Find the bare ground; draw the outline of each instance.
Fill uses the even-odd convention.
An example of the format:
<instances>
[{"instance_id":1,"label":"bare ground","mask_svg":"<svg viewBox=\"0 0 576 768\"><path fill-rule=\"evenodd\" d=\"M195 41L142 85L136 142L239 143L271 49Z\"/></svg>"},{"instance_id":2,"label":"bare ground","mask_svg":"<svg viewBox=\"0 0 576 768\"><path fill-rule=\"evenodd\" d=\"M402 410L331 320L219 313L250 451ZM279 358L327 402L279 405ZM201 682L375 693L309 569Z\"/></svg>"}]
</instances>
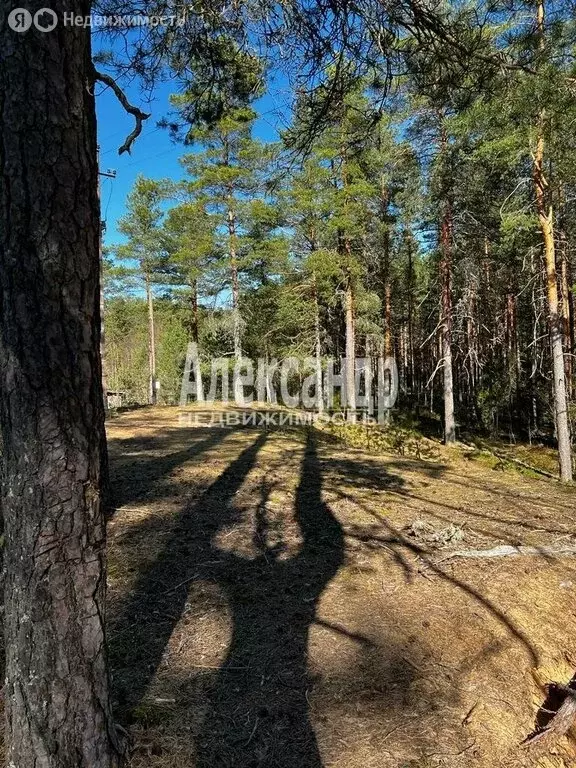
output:
<instances>
[{"instance_id":1,"label":"bare ground","mask_svg":"<svg viewBox=\"0 0 576 768\"><path fill-rule=\"evenodd\" d=\"M178 409L158 408L127 413L110 422L108 430L117 507L110 524L109 591L109 634L118 720L128 725L134 743L130 765L173 768L337 768L412 768L539 765L547 768L576 765L576 751L570 738L534 754L517 746L534 729L537 713L545 698L543 683L552 679L568 683L576 669L576 557L527 556L476 560L451 559L453 550L515 544L547 547L574 541L575 491L552 482L492 469L457 452L439 449L435 460L416 460L389 454L376 455L346 447L317 430L228 429L178 426Z\"/></svg>"}]
</instances>

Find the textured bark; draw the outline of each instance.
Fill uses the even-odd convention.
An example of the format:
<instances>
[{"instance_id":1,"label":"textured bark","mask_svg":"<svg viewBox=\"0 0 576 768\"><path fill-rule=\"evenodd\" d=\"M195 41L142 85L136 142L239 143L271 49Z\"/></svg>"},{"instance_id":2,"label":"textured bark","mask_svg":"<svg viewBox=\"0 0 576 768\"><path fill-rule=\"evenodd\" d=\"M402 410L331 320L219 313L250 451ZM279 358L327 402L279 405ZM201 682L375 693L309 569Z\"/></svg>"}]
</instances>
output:
<instances>
[{"instance_id":1,"label":"textured bark","mask_svg":"<svg viewBox=\"0 0 576 768\"><path fill-rule=\"evenodd\" d=\"M546 123L546 111L542 109L538 120L536 147L534 154L533 169L537 213L543 240L546 277L546 291L553 373L553 390L560 473L561 480L568 482L572 479L572 469L571 452L563 345L563 323L560 311L557 280L553 209L549 196L548 184L543 171L545 144L544 131ZM545 50L544 31L544 4L541 0L537 7L537 27L541 52Z\"/></svg>"},{"instance_id":2,"label":"textured bark","mask_svg":"<svg viewBox=\"0 0 576 768\"><path fill-rule=\"evenodd\" d=\"M0 9L0 47L3 59L0 75L0 177L0 422L3 440L1 501L6 530L5 628L6 632L6 726L7 762L10 768L110 768L117 764L114 730L109 700L104 628L105 532L100 495L100 474L103 455L104 417L99 350L99 219L94 102L92 93L89 30L73 26L43 34L32 29L22 35L11 32L5 19L11 5L3 3ZM54 0L50 6L58 13L89 14L88 3ZM33 1L27 7L33 14L43 3Z\"/></svg>"}]
</instances>

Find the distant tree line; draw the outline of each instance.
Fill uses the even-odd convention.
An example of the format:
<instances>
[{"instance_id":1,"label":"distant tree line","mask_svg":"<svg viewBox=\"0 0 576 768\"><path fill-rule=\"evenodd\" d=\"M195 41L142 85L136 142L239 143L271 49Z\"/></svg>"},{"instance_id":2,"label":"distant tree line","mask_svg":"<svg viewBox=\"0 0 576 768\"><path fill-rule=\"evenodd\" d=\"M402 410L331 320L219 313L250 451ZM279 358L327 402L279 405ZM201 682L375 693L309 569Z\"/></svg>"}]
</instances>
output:
<instances>
[{"instance_id":1,"label":"distant tree line","mask_svg":"<svg viewBox=\"0 0 576 768\"><path fill-rule=\"evenodd\" d=\"M176 402L186 339L197 341L204 356L257 357L373 357L393 354L398 362L401 390L398 406L441 418L446 443L470 430L532 440L558 439L564 477L570 475L570 422L573 416L575 320L573 299L576 221L570 201L576 191L572 123L576 116L570 55L572 23L557 13L547 27L541 6L536 6L530 23L510 29L507 44L518 60L535 55L534 65L504 70L480 64L467 78L455 81L445 60L413 55L405 76L379 101L382 82L377 72L351 80L332 99L331 111L302 156L293 151L308 131L307 121L317 106L309 93L296 100L293 125L276 144L265 144L252 136L257 114L249 104L260 94L256 88L239 103L227 103L222 118L190 123L194 93L175 96L171 130L194 149L182 157L182 181L137 179L119 229L127 236L110 263L109 276L118 293L107 300L106 324L109 331L106 365L109 381L138 400L146 400L144 380L160 373L146 365L144 298L124 296L128 274L153 287L158 325L156 343L162 362L161 402ZM127 313L139 343L123 354L124 335L115 330Z\"/></svg>"}]
</instances>

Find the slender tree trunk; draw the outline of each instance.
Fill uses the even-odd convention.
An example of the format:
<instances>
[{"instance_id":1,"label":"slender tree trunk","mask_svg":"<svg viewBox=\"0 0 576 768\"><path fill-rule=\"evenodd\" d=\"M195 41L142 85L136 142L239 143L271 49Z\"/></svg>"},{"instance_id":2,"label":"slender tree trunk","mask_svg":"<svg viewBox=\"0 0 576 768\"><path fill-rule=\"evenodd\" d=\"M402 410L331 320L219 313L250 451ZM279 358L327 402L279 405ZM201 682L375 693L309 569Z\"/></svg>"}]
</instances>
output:
<instances>
[{"instance_id":1,"label":"slender tree trunk","mask_svg":"<svg viewBox=\"0 0 576 768\"><path fill-rule=\"evenodd\" d=\"M567 395L570 399L572 392L572 372L573 364L572 325L572 315L570 277L571 270L568 258L568 246L565 233L562 229L559 232L559 238L560 276L563 337L565 352L564 358Z\"/></svg>"},{"instance_id":2,"label":"slender tree trunk","mask_svg":"<svg viewBox=\"0 0 576 768\"><path fill-rule=\"evenodd\" d=\"M451 339L451 259L443 249L441 264L442 292L442 318L440 331L441 337L441 350L443 366L444 430L444 439L446 444L454 443L456 438L455 429L453 382L453 373Z\"/></svg>"},{"instance_id":3,"label":"slender tree trunk","mask_svg":"<svg viewBox=\"0 0 576 768\"><path fill-rule=\"evenodd\" d=\"M355 313L353 287L351 268L352 260L352 249L350 239L343 229L338 232L338 245L339 251L345 262L344 320L345 324L345 356L346 360L345 381L347 420L351 423L356 423L356 393L355 370L356 345L355 332ZM343 188L346 192L348 185L348 177L346 147L344 145L341 149L341 175ZM348 199L346 194L344 201L344 208L348 210Z\"/></svg>"},{"instance_id":4,"label":"slender tree trunk","mask_svg":"<svg viewBox=\"0 0 576 768\"><path fill-rule=\"evenodd\" d=\"M356 347L355 332L354 301L352 282L351 276L348 269L347 273L345 291L345 317L346 339L346 347L345 351L346 357L345 385L347 398L347 406L348 420L353 424L356 420L356 403L355 380L355 345Z\"/></svg>"},{"instance_id":5,"label":"slender tree trunk","mask_svg":"<svg viewBox=\"0 0 576 768\"><path fill-rule=\"evenodd\" d=\"M104 326L105 303L103 285L103 270L102 259L100 255L100 289L99 293L100 311L101 324L100 337L100 355L102 370L102 377L103 403L106 411L108 408L108 388L106 370L105 343L105 324Z\"/></svg>"},{"instance_id":6,"label":"slender tree trunk","mask_svg":"<svg viewBox=\"0 0 576 768\"><path fill-rule=\"evenodd\" d=\"M233 336L233 347L235 360L240 360L242 357L241 332L241 319L239 305L239 285L237 259L236 228L236 216L230 207L228 214L229 248L230 266L232 289Z\"/></svg>"},{"instance_id":7,"label":"slender tree trunk","mask_svg":"<svg viewBox=\"0 0 576 768\"><path fill-rule=\"evenodd\" d=\"M387 225L389 200L388 191L382 183L381 192L381 198L382 216L383 222L386 228L383 233L381 270L382 290L383 322L384 328L384 356L389 357L393 355L392 322L392 294L390 268L390 234Z\"/></svg>"},{"instance_id":8,"label":"slender tree trunk","mask_svg":"<svg viewBox=\"0 0 576 768\"><path fill-rule=\"evenodd\" d=\"M198 283L196 279L192 279L190 284L191 292L191 311L190 334L191 341L198 344L199 340L199 324L198 301Z\"/></svg>"},{"instance_id":9,"label":"slender tree trunk","mask_svg":"<svg viewBox=\"0 0 576 768\"><path fill-rule=\"evenodd\" d=\"M532 284L531 307L532 305L532 341L530 345L531 368L530 375L531 419L530 440L539 433L540 429L538 394L537 377L538 379L540 344L539 339L541 335L540 319L541 313L541 292L538 288L537 278L541 272L540 260L536 261L533 251L531 257L530 269Z\"/></svg>"},{"instance_id":10,"label":"slender tree trunk","mask_svg":"<svg viewBox=\"0 0 576 768\"><path fill-rule=\"evenodd\" d=\"M104 626L105 570L105 530L100 495L104 416L100 357L99 278L99 213L97 186L96 134L89 31L79 26L44 34L33 29L18 35L6 23L10 4L0 7L0 47L3 59L0 75L0 360L0 422L2 438L2 509L6 531L5 568L6 726L7 764L13 768L111 768L117 764L115 731L110 708ZM53 0L51 7L62 19L64 12L89 15L89 3ZM43 3L33 1L26 6L33 14Z\"/></svg>"},{"instance_id":11,"label":"slender tree trunk","mask_svg":"<svg viewBox=\"0 0 576 768\"><path fill-rule=\"evenodd\" d=\"M103 222L101 218L101 191L99 165L99 151L97 147L97 164L98 170L97 177L98 221L98 249L99 271L99 299L100 321L100 346L99 344L102 388L102 400L105 413L108 409L108 387L106 367L105 344L105 309L104 286L104 267L102 246L103 228ZM101 459L100 489L101 503L104 511L110 509L112 504L112 494L110 484L106 434L103 430L101 438L102 442Z\"/></svg>"},{"instance_id":12,"label":"slender tree trunk","mask_svg":"<svg viewBox=\"0 0 576 768\"><path fill-rule=\"evenodd\" d=\"M324 410L322 378L322 362L321 353L322 349L321 334L320 315L316 280L314 276L313 289L314 310L315 340L315 363L316 385L316 394L317 410L321 414Z\"/></svg>"},{"instance_id":13,"label":"slender tree trunk","mask_svg":"<svg viewBox=\"0 0 576 768\"><path fill-rule=\"evenodd\" d=\"M553 391L555 411L556 430L558 445L560 473L562 481L570 481L572 477L570 435L568 422L566 386L563 345L562 320L559 307L553 225L553 211L551 206L546 206L544 195L545 188L542 173L542 159L544 147L543 136L538 138L538 148L535 155L534 170L538 218L544 242L544 251L546 274L546 289L553 373Z\"/></svg>"},{"instance_id":14,"label":"slender tree trunk","mask_svg":"<svg viewBox=\"0 0 576 768\"><path fill-rule=\"evenodd\" d=\"M543 108L540 113L537 129L536 149L534 153L533 168L537 213L544 244L544 254L546 274L546 289L553 374L553 389L560 472L561 479L566 482L572 480L572 467L563 346L563 327L559 304L554 236L553 209L549 196L548 185L543 169L545 146L544 132L546 123L546 113ZM544 31L544 2L540 0L537 7L537 25L541 52L545 50Z\"/></svg>"},{"instance_id":15,"label":"slender tree trunk","mask_svg":"<svg viewBox=\"0 0 576 768\"><path fill-rule=\"evenodd\" d=\"M441 315L440 330L443 379L444 419L444 440L446 444L454 443L456 438L454 408L452 349L451 339L452 333L452 232L453 228L452 215L452 207L449 200L445 198L440 230L440 248L441 252L440 269L441 293ZM441 128L440 149L442 156L447 151L447 136L441 115Z\"/></svg>"},{"instance_id":16,"label":"slender tree trunk","mask_svg":"<svg viewBox=\"0 0 576 768\"><path fill-rule=\"evenodd\" d=\"M406 278L407 286L407 304L408 346L409 373L408 382L408 389L413 397L415 388L415 372L414 349L414 285L412 244L411 235L406 231L405 236L407 251L407 274Z\"/></svg>"},{"instance_id":17,"label":"slender tree trunk","mask_svg":"<svg viewBox=\"0 0 576 768\"><path fill-rule=\"evenodd\" d=\"M154 406L157 401L156 374L156 354L155 331L153 293L149 275L147 273L145 277L148 317L148 346L149 368L149 403Z\"/></svg>"},{"instance_id":18,"label":"slender tree trunk","mask_svg":"<svg viewBox=\"0 0 576 768\"><path fill-rule=\"evenodd\" d=\"M470 410L475 412L476 418L478 417L476 406L477 402L478 363L478 301L477 292L478 286L476 274L470 277L468 292L468 305L467 338L470 374L468 380L468 406Z\"/></svg>"},{"instance_id":19,"label":"slender tree trunk","mask_svg":"<svg viewBox=\"0 0 576 768\"><path fill-rule=\"evenodd\" d=\"M385 285L384 301L384 347L385 357L390 357L393 353L392 326L392 296L390 279L388 278Z\"/></svg>"}]
</instances>

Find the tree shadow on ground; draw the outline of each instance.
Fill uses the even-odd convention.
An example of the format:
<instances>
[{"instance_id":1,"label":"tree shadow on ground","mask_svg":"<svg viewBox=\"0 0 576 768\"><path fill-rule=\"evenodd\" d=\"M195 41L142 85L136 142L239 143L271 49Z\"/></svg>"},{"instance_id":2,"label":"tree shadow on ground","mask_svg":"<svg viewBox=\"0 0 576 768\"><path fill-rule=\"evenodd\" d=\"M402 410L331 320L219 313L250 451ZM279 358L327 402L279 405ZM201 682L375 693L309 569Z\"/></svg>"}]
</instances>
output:
<instances>
[{"instance_id":1,"label":"tree shadow on ground","mask_svg":"<svg viewBox=\"0 0 576 768\"><path fill-rule=\"evenodd\" d=\"M224 437L228 446L217 447L216 456L232 461L210 487L201 486L201 496L191 483L185 506L174 516L163 516L151 564L149 557L128 596L112 607L111 648L122 720L130 719L141 701L155 701L149 690L154 677L179 697L174 710L179 737L194 743L196 753L188 762L198 768L323 768L310 713L310 700L320 706L313 719L324 749L339 740L338 732L327 734L322 718L349 712L349 707L369 706L375 732L381 723L405 717L418 703L409 697L412 684L433 685L410 660L392 624L403 625L404 610L384 614L366 635L355 632L336 615L318 616L318 605L325 588L352 554L345 542L359 544L363 550L382 549L410 581L420 566L467 595L502 624L535 664L536 657L527 637L485 596L439 564L426 551L380 515L355 492L360 489L409 493L400 474L404 462L369 462L363 454L355 461L335 455L319 460L316 431L307 431L306 442L301 464L292 509L286 511L299 527L299 546L290 546L274 533L274 468L268 457L258 466L259 454L270 434L243 435L220 430L198 436L187 450L178 439L160 437L146 445L153 457L144 460L141 441L134 441L132 453L146 477L122 489L124 504L147 495L170 497L181 479L177 468L191 459L203 462ZM320 682L309 662L309 633L313 625L342 643L352 642L359 663L351 663L351 654L332 667L328 678ZM166 666L161 664L170 639L181 618L182 642L194 635L208 646L215 641L208 626L212 620L225 624L229 616L229 626L215 639L227 641L225 654L208 654L213 666L203 666L202 652L179 656L178 634L174 634ZM322 498L323 484L331 496L362 508L368 524L342 527ZM434 701L456 701L457 685L442 683ZM251 537L250 555L236 545L235 530ZM443 474L444 466L423 464L417 468L434 478ZM149 519L130 529L130 535L149 534ZM288 453L281 452L279 463L287 461ZM495 652L491 645L484 651L488 657ZM189 476L198 481L196 469Z\"/></svg>"},{"instance_id":2,"label":"tree shadow on ground","mask_svg":"<svg viewBox=\"0 0 576 768\"><path fill-rule=\"evenodd\" d=\"M309 719L307 693L311 685L308 674L308 632L315 618L319 597L344 560L344 544L342 528L321 499L321 473L313 435L309 431L295 501L295 517L302 535L302 544L296 556L283 560L283 545L267 545L266 487L257 509L254 541L260 554L251 560L231 554L227 555L217 574L213 574L226 597L232 613L232 635L226 659L217 676L210 698L210 706L198 739L198 767L268 765L320 768L321 762L314 732Z\"/></svg>"},{"instance_id":3,"label":"tree shadow on ground","mask_svg":"<svg viewBox=\"0 0 576 768\"><path fill-rule=\"evenodd\" d=\"M538 654L525 633L515 622L479 591L453 574L439 562L428 548L411 539L406 533L399 529L370 503L363 501L354 494L354 489L383 491L408 499L414 499L427 504L433 503L448 508L452 507L442 502L434 502L419 496L406 488L399 481L388 483L382 473L372 472L365 466L346 459L337 459L330 462L330 475L336 479L332 490L332 494L352 505L362 512L372 523L369 527L357 526L346 531L346 536L355 539L368 548L385 548L395 562L402 570L407 581L412 581L416 572L427 571L449 583L470 597L480 605L505 628L508 633L517 640L533 663L538 664ZM441 465L432 465L429 469L423 462L422 467L423 473L437 478L441 473ZM338 487L338 478L345 478L345 489ZM396 462L389 462L386 467L394 467ZM417 571L414 565L414 560L419 563ZM384 535L378 534L378 528Z\"/></svg>"},{"instance_id":4,"label":"tree shadow on ground","mask_svg":"<svg viewBox=\"0 0 576 768\"><path fill-rule=\"evenodd\" d=\"M271 544L267 506L270 483L261 484L252 495L260 494L252 534L256 556L248 557L221 548L215 541L217 535L240 523L244 511L236 496L256 462L258 454L268 436L263 432L235 458L215 482L194 503L183 508L173 529L153 564L142 575L112 621L111 650L113 666L120 671L118 691L125 717L142 699L157 670L173 630L183 614L191 585L195 581L215 584L225 599L231 616L232 629L226 659L208 684L205 714L197 735L197 768L267 766L282 768L321 768L322 763L309 715L308 695L311 688L308 666L308 633L315 620L319 597L344 561L344 534L341 526L322 499L322 474L313 430L307 436L294 503L294 517L302 539L296 555L289 555L283 542ZM187 458L178 452L165 460L165 469ZM361 644L366 640L349 632L350 639Z\"/></svg>"},{"instance_id":5,"label":"tree shadow on ground","mask_svg":"<svg viewBox=\"0 0 576 768\"><path fill-rule=\"evenodd\" d=\"M112 438L108 444L111 460L110 477L112 489L112 508L110 518L119 507L144 499L164 498L167 491L165 482L171 472L194 457L200 457L208 450L217 445L225 438L229 431L222 429L193 428L187 429L172 430L161 436L146 437Z\"/></svg>"}]
</instances>

